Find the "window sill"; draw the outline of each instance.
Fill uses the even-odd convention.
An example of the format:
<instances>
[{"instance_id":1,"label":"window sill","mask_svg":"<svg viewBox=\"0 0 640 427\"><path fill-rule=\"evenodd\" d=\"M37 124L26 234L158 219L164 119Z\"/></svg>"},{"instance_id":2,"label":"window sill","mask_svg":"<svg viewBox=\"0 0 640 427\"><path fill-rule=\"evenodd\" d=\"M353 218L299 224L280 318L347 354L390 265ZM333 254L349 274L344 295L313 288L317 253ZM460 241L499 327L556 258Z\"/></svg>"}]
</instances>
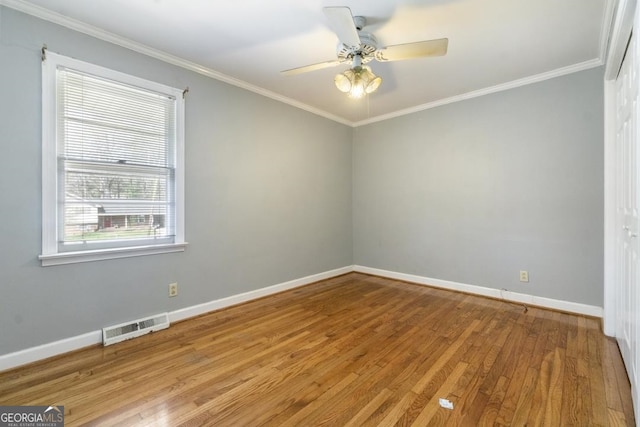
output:
<instances>
[{"instance_id":1,"label":"window sill","mask_svg":"<svg viewBox=\"0 0 640 427\"><path fill-rule=\"evenodd\" d=\"M188 243L179 243L121 248L106 249L74 252L64 252L53 254L39 256L43 267L76 263L133 257L151 255L184 251Z\"/></svg>"}]
</instances>

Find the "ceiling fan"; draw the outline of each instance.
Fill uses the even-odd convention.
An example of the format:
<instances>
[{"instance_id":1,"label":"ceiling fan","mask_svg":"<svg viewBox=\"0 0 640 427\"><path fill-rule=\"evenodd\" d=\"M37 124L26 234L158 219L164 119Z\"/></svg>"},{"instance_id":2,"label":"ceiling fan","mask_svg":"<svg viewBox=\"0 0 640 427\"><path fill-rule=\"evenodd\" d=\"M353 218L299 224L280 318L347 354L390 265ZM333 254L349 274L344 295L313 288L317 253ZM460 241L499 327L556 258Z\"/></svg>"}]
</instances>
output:
<instances>
[{"instance_id":1,"label":"ceiling fan","mask_svg":"<svg viewBox=\"0 0 640 427\"><path fill-rule=\"evenodd\" d=\"M366 18L359 16L354 17L348 7L325 7L323 10L331 28L338 35L337 59L281 71L282 75L294 75L335 66L345 63L351 63L353 67L335 76L335 83L338 89L346 93L353 98L358 98L375 91L380 85L383 79L374 75L369 66L364 65L373 60L384 62L445 55L448 47L448 38L421 41L378 48L377 41L373 35L362 30L366 24Z\"/></svg>"}]
</instances>

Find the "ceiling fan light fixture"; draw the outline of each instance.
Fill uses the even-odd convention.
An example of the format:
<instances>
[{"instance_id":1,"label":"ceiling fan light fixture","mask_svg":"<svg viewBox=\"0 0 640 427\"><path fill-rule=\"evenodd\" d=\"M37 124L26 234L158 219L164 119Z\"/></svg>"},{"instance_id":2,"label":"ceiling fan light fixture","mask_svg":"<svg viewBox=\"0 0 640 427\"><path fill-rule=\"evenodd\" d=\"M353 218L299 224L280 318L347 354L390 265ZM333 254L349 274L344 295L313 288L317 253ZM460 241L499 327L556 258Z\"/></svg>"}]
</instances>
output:
<instances>
[{"instance_id":1,"label":"ceiling fan light fixture","mask_svg":"<svg viewBox=\"0 0 640 427\"><path fill-rule=\"evenodd\" d=\"M353 16L349 7L343 6L330 6L322 8L330 28L338 36L337 53L337 59L281 71L285 75L295 75L338 65L352 61L351 68L335 76L334 81L337 88L351 98L361 98L376 91L382 85L382 78L375 75L366 64L374 60L380 62L389 62L446 55L448 48L448 39L444 38L418 41L388 46L380 47L374 35L364 30L367 24L366 18L362 16Z\"/></svg>"},{"instance_id":2,"label":"ceiling fan light fixture","mask_svg":"<svg viewBox=\"0 0 640 427\"><path fill-rule=\"evenodd\" d=\"M354 79L353 74L353 70L350 69L336 75L334 81L337 88L342 92L347 93L351 90Z\"/></svg>"},{"instance_id":3,"label":"ceiling fan light fixture","mask_svg":"<svg viewBox=\"0 0 640 427\"><path fill-rule=\"evenodd\" d=\"M368 66L362 66L358 65L337 75L334 80L337 88L341 91L348 94L350 98L358 99L368 94L375 92L382 83L381 77L375 75Z\"/></svg>"},{"instance_id":4,"label":"ceiling fan light fixture","mask_svg":"<svg viewBox=\"0 0 640 427\"><path fill-rule=\"evenodd\" d=\"M375 92L380 86L382 82L382 78L371 73L372 79L370 79L365 89L366 93L369 94Z\"/></svg>"}]
</instances>

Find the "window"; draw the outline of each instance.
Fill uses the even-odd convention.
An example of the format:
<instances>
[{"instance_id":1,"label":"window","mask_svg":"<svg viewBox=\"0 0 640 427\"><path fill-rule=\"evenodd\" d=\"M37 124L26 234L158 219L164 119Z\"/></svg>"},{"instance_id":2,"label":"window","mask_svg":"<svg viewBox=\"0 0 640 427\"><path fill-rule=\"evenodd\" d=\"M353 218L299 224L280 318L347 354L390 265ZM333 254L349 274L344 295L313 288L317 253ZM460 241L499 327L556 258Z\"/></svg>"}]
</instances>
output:
<instances>
[{"instance_id":1,"label":"window","mask_svg":"<svg viewBox=\"0 0 640 427\"><path fill-rule=\"evenodd\" d=\"M44 266L179 251L184 250L183 205L184 104L181 90L148 81L46 51L43 70L43 251L40 257Z\"/></svg>"}]
</instances>

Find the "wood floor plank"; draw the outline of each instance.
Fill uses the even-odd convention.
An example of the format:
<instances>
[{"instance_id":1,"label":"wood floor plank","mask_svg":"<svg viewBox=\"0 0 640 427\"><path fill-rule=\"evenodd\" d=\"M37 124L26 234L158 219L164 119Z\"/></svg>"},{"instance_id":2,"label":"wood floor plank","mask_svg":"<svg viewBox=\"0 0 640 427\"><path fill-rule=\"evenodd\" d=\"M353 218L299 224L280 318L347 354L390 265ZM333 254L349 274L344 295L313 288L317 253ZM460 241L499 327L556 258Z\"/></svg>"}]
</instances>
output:
<instances>
[{"instance_id":1,"label":"wood floor plank","mask_svg":"<svg viewBox=\"0 0 640 427\"><path fill-rule=\"evenodd\" d=\"M429 369L412 388L412 391L417 394L420 394L431 380L442 368L457 351L465 344L465 340L471 335L481 322L476 318L445 351Z\"/></svg>"},{"instance_id":2,"label":"wood floor plank","mask_svg":"<svg viewBox=\"0 0 640 427\"><path fill-rule=\"evenodd\" d=\"M427 425L437 414L439 411L441 416L438 420L438 424L443 425L445 419L449 414L445 411L449 411L449 409L441 408L439 401L440 397L448 399L451 398L450 393L451 390L464 374L469 365L465 362L459 362L451 374L438 390L435 394L435 397L431 399L420 413L415 419L411 425L415 427ZM456 404L455 399L453 399L454 409Z\"/></svg>"},{"instance_id":3,"label":"wood floor plank","mask_svg":"<svg viewBox=\"0 0 640 427\"><path fill-rule=\"evenodd\" d=\"M496 420L507 389L508 377L500 376L486 403L482 400L480 408L476 411L481 411L481 415L477 420L476 425L480 427L483 426L493 426Z\"/></svg>"},{"instance_id":4,"label":"wood floor plank","mask_svg":"<svg viewBox=\"0 0 640 427\"><path fill-rule=\"evenodd\" d=\"M533 398L538 384L539 376L539 370L529 367L526 372L524 377L524 381L520 388L520 393L519 397L512 420L508 422L508 425L528 425L529 414L534 403Z\"/></svg>"},{"instance_id":5,"label":"wood floor plank","mask_svg":"<svg viewBox=\"0 0 640 427\"><path fill-rule=\"evenodd\" d=\"M576 396L572 399L562 399L561 415L561 419L566 420L567 425L576 425L576 422L583 416L582 414L587 410L587 406L585 406L584 394L578 394L580 385L578 383L580 377L577 374L577 361L575 357L565 356L565 369L563 377L563 396ZM566 353L569 354L569 348Z\"/></svg>"},{"instance_id":6,"label":"wood floor plank","mask_svg":"<svg viewBox=\"0 0 640 427\"><path fill-rule=\"evenodd\" d=\"M528 346L521 346L521 343L528 341L538 341L538 336L529 336L526 329L521 324L515 324L508 343L511 343L513 351L506 360L501 375L509 378L509 382L500 409L496 418L496 422L503 425L510 425L515 412L518 407L518 403L527 372L527 369L534 350L528 351L517 350L520 348L527 350Z\"/></svg>"},{"instance_id":7,"label":"wood floor plank","mask_svg":"<svg viewBox=\"0 0 640 427\"><path fill-rule=\"evenodd\" d=\"M608 367L604 376L608 406L619 412L623 412L628 420L632 418L634 410L631 402L626 397L630 392L631 388L629 380L626 373L625 367L620 354L620 350L614 338L606 338L605 343L608 350L607 353L605 366ZM610 407L609 402L613 402Z\"/></svg>"},{"instance_id":8,"label":"wood floor plank","mask_svg":"<svg viewBox=\"0 0 640 427\"><path fill-rule=\"evenodd\" d=\"M104 348L96 346L0 373L0 405L64 404L66 425L156 426L160 425L273 426L447 425L456 426L568 425L635 425L629 384L616 342L603 336L598 319L521 305L358 273L351 273L173 324L169 329ZM454 403L454 410L441 408L437 399L446 398Z\"/></svg>"},{"instance_id":9,"label":"wood floor plank","mask_svg":"<svg viewBox=\"0 0 640 427\"><path fill-rule=\"evenodd\" d=\"M304 424L309 416L314 412L321 408L324 403L341 391L349 386L349 384L358 378L358 374L350 373L346 377L299 411L280 425L283 427L289 426L294 427Z\"/></svg>"},{"instance_id":10,"label":"wood floor plank","mask_svg":"<svg viewBox=\"0 0 640 427\"><path fill-rule=\"evenodd\" d=\"M539 373L538 383L532 400L532 404L529 415L530 424L535 425L557 425L561 424L560 414L562 405L562 377L564 373L564 349L557 348L553 351L548 353L543 360Z\"/></svg>"},{"instance_id":11,"label":"wood floor plank","mask_svg":"<svg viewBox=\"0 0 640 427\"><path fill-rule=\"evenodd\" d=\"M606 391L603 375L589 375L591 398L591 418L593 425L602 426L606 426L608 417ZM591 324L587 332L589 367L590 373L594 370L604 371L604 367L603 358L605 357L604 348L605 338L599 330L599 325L594 324L593 319L589 319Z\"/></svg>"},{"instance_id":12,"label":"wood floor plank","mask_svg":"<svg viewBox=\"0 0 640 427\"><path fill-rule=\"evenodd\" d=\"M488 403L489 397L485 390L493 390L498 379L495 375L489 375L489 373L497 372L493 368L500 352L500 348L491 344L489 341L483 345L473 349L473 353L477 356L482 356L482 359L476 362L479 357L469 358L470 367L476 367L473 369L467 369L465 375L474 374L465 382L459 381L457 390L452 391L452 395L457 396L457 402L458 410L454 412L448 420L448 425L476 425Z\"/></svg>"},{"instance_id":13,"label":"wood floor plank","mask_svg":"<svg viewBox=\"0 0 640 427\"><path fill-rule=\"evenodd\" d=\"M359 410L353 417L349 417L349 420L342 425L345 427L355 427L363 425L368 418L394 393L390 390L385 388L368 401L368 403Z\"/></svg>"}]
</instances>

